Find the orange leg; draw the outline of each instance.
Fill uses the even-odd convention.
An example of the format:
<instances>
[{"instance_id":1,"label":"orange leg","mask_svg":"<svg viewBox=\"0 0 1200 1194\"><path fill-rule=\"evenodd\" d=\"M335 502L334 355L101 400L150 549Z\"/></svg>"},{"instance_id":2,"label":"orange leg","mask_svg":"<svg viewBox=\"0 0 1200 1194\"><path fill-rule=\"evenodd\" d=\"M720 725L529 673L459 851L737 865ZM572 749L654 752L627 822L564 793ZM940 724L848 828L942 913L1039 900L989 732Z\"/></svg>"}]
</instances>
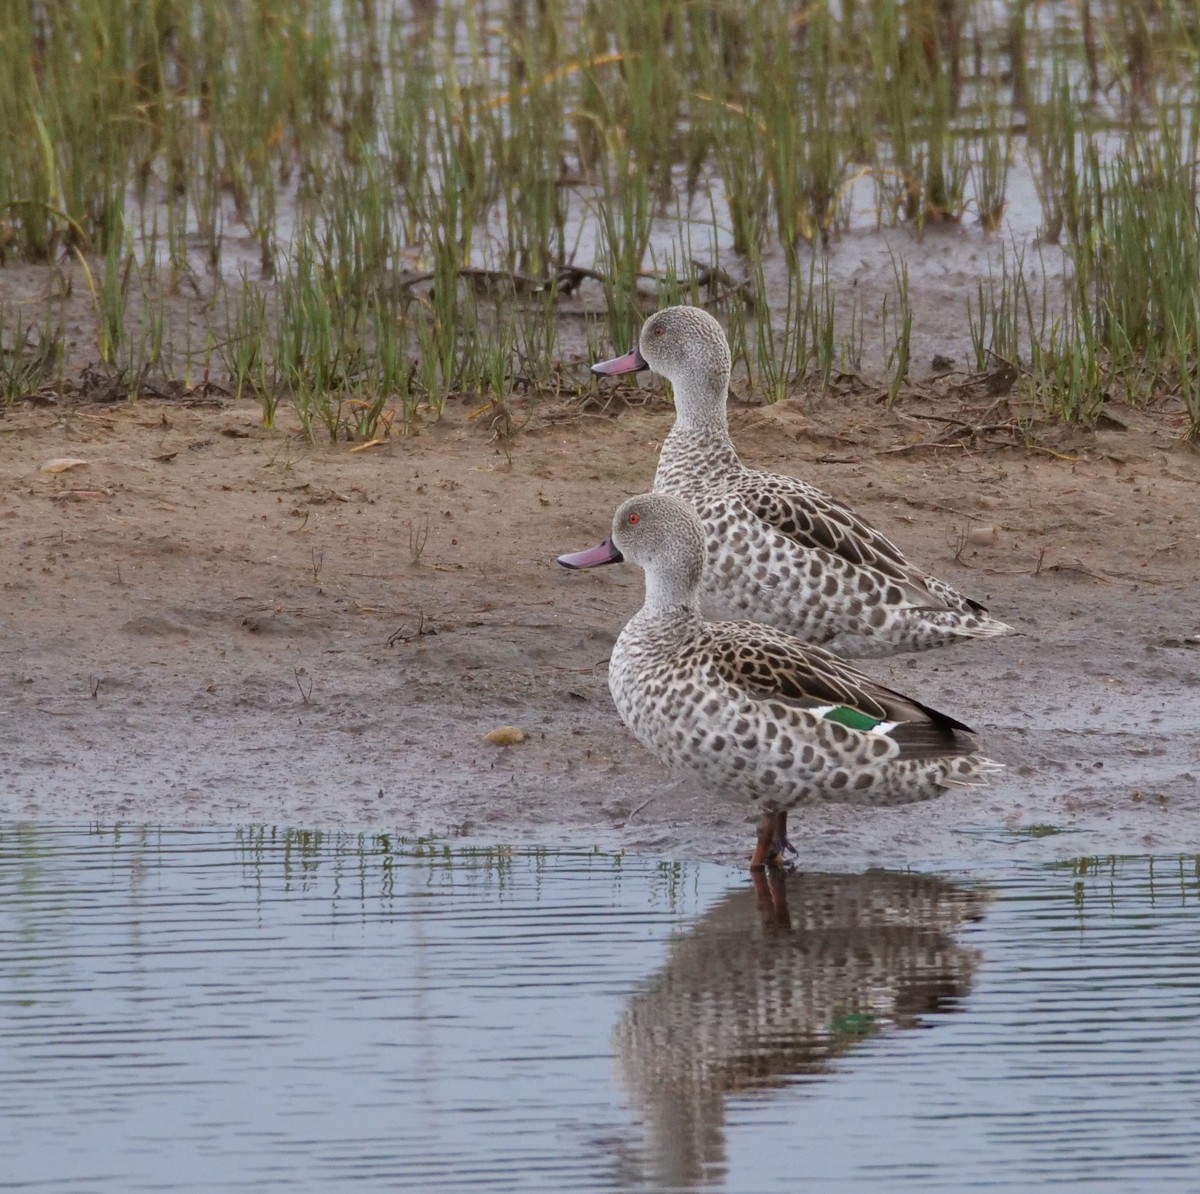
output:
<instances>
[{"instance_id":1,"label":"orange leg","mask_svg":"<svg viewBox=\"0 0 1200 1194\"><path fill-rule=\"evenodd\" d=\"M775 850L781 857L786 854L796 854L797 850L787 837L787 823L788 813L785 809L779 811L775 814L774 845Z\"/></svg>"},{"instance_id":2,"label":"orange leg","mask_svg":"<svg viewBox=\"0 0 1200 1194\"><path fill-rule=\"evenodd\" d=\"M761 871L774 864L777 853L774 847L774 837L775 813L765 812L760 820L758 827L756 845L750 861L750 871Z\"/></svg>"},{"instance_id":3,"label":"orange leg","mask_svg":"<svg viewBox=\"0 0 1200 1194\"><path fill-rule=\"evenodd\" d=\"M759 822L756 846L750 861L750 870L757 871L782 866L787 853L797 853L787 837L787 810L765 812Z\"/></svg>"}]
</instances>

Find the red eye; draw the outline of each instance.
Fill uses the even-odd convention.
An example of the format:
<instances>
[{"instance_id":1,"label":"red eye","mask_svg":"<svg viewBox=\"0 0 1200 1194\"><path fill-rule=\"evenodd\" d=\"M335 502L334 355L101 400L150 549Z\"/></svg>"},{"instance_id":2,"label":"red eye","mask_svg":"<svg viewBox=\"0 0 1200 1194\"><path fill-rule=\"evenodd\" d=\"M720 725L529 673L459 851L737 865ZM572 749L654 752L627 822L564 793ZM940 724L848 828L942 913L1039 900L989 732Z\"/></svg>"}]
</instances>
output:
<instances>
[{"instance_id":1,"label":"red eye","mask_svg":"<svg viewBox=\"0 0 1200 1194\"><path fill-rule=\"evenodd\" d=\"M664 329L660 327L656 327L654 331L654 336L661 337L664 333Z\"/></svg>"},{"instance_id":2,"label":"red eye","mask_svg":"<svg viewBox=\"0 0 1200 1194\"><path fill-rule=\"evenodd\" d=\"M630 514L627 521L629 525L637 525L640 521L640 514L635 512Z\"/></svg>"}]
</instances>

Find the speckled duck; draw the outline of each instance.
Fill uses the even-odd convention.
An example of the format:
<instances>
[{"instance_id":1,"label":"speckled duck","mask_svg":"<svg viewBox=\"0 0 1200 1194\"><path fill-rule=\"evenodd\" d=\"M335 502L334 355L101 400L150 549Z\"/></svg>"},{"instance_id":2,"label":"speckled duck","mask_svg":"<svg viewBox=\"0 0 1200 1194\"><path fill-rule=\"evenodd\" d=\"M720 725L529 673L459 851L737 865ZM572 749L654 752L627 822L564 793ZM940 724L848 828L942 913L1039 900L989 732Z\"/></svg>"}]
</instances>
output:
<instances>
[{"instance_id":1,"label":"speckled duck","mask_svg":"<svg viewBox=\"0 0 1200 1194\"><path fill-rule=\"evenodd\" d=\"M592 367L597 374L615 375L650 368L673 386L676 423L663 444L653 489L683 497L697 509L705 528L709 554L700 591L705 612L715 617L741 618L767 623L844 656L865 657L926 649L1013 632L1011 627L990 617L984 607L910 563L896 546L842 503L800 479L749 469L741 463L729 433L727 407L732 358L721 324L700 308L681 306L662 309L644 323L637 349Z\"/></svg>"},{"instance_id":2,"label":"speckled duck","mask_svg":"<svg viewBox=\"0 0 1200 1194\"><path fill-rule=\"evenodd\" d=\"M640 742L670 767L693 774L713 790L752 801L763 810L751 868L777 865L787 850L787 812L796 806L828 801L877 806L924 801L952 789L981 785L1000 766L978 754L969 729L958 721L881 685L828 652L768 626L743 622L705 622L700 615L699 593L706 552L704 529L694 509L679 497L656 493L630 498L616 511L611 536L594 549L559 558L567 567L584 568L628 560L645 570L645 602L618 636L609 665L609 685L618 713Z\"/></svg>"}]
</instances>

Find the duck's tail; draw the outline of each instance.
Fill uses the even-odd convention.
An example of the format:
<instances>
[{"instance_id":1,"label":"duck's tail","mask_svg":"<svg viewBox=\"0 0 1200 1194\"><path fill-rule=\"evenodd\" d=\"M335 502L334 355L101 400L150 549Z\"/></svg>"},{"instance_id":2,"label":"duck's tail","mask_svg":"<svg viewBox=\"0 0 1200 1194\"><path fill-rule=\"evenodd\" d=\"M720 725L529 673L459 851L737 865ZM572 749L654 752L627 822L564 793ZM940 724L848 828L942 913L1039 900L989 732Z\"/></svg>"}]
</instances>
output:
<instances>
[{"instance_id":1,"label":"duck's tail","mask_svg":"<svg viewBox=\"0 0 1200 1194\"><path fill-rule=\"evenodd\" d=\"M883 627L840 633L822 646L834 653L849 658L885 657L899 653L922 651L956 645L972 639L983 639L1020 633L1014 628L987 615L953 609L916 606L905 606L890 610Z\"/></svg>"},{"instance_id":2,"label":"duck's tail","mask_svg":"<svg viewBox=\"0 0 1200 1194\"><path fill-rule=\"evenodd\" d=\"M960 593L952 586L936 577L926 574L921 574L920 583L931 595L944 604L947 609L970 615L980 616L985 620L990 620L988 608L983 604Z\"/></svg>"},{"instance_id":3,"label":"duck's tail","mask_svg":"<svg viewBox=\"0 0 1200 1194\"><path fill-rule=\"evenodd\" d=\"M951 632L961 637L972 638L987 638L1015 634L1019 633L1015 628L994 618L987 614L962 615L961 619L950 626Z\"/></svg>"},{"instance_id":4,"label":"duck's tail","mask_svg":"<svg viewBox=\"0 0 1200 1194\"><path fill-rule=\"evenodd\" d=\"M1003 764L978 754L970 754L945 760L938 781L941 787L955 789L985 787L995 775L1005 769Z\"/></svg>"}]
</instances>

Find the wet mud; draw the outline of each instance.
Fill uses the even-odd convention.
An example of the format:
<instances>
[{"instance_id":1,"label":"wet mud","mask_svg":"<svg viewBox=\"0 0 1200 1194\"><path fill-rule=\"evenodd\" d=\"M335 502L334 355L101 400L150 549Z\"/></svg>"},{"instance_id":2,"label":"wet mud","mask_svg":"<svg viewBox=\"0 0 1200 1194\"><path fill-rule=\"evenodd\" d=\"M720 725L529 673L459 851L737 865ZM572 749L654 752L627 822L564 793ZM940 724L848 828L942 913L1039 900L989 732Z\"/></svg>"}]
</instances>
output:
<instances>
[{"instance_id":1,"label":"wet mud","mask_svg":"<svg viewBox=\"0 0 1200 1194\"><path fill-rule=\"evenodd\" d=\"M740 858L752 844L748 810L669 776L620 725L606 691L605 662L616 633L640 601L641 575L626 567L573 575L553 566L554 555L596 542L621 498L647 488L672 414L662 400L598 411L540 401L518 411L524 430L504 441L464 403L416 436L359 452L262 431L250 404L170 404L9 411L0 428L0 717L0 796L7 819L367 827L396 833L628 847L678 857ZM835 868L1200 846L1200 616L1195 605L1200 539L1195 507L1200 458L1152 417L1034 451L1001 446L929 448L931 411L912 405L888 412L867 395L835 395L733 412L733 433L747 461L804 476L853 503L922 565L989 605L1019 636L868 664L879 678L965 720L1007 770L990 789L872 814L832 805L795 818L801 866ZM525 741L497 746L483 736L510 725ZM56 473L43 466L65 457L86 462Z\"/></svg>"}]
</instances>

